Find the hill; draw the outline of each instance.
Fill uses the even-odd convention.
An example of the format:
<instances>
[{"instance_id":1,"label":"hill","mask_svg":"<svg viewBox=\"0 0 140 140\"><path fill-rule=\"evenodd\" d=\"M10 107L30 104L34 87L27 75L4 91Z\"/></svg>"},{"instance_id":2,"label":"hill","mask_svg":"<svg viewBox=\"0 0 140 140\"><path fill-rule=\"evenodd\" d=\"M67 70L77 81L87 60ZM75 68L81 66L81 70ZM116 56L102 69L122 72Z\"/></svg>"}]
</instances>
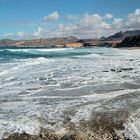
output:
<instances>
[{"instance_id":1,"label":"hill","mask_svg":"<svg viewBox=\"0 0 140 140\"><path fill-rule=\"evenodd\" d=\"M70 43L76 42L79 40L75 37L71 36L69 37L53 38L44 39L40 39L26 40L14 40L6 39L0 40L0 46L33 46L37 47L36 46L40 47L45 46L53 46L61 44Z\"/></svg>"},{"instance_id":2,"label":"hill","mask_svg":"<svg viewBox=\"0 0 140 140\"><path fill-rule=\"evenodd\" d=\"M117 45L116 46L116 47L120 47L118 48L123 47L140 47L140 35L136 35L138 36L133 36L125 38L122 42Z\"/></svg>"},{"instance_id":3,"label":"hill","mask_svg":"<svg viewBox=\"0 0 140 140\"><path fill-rule=\"evenodd\" d=\"M140 30L131 30L133 31L128 31L122 32L122 31L108 37L103 40L105 41L121 41L125 39L127 37L131 36L140 35Z\"/></svg>"}]
</instances>

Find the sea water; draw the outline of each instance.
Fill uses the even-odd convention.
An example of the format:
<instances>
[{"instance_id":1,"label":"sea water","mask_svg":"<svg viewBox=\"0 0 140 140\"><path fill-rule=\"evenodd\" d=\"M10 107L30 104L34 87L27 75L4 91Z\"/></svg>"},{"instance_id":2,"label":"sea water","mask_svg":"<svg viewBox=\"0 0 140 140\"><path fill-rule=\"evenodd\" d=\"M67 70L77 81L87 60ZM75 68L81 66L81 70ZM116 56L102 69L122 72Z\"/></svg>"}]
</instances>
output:
<instances>
[{"instance_id":1,"label":"sea water","mask_svg":"<svg viewBox=\"0 0 140 140\"><path fill-rule=\"evenodd\" d=\"M81 48L77 49L69 48L58 48L54 49L40 48L26 48L2 47L0 49L0 139L10 134L17 133L25 133L33 135L37 134L40 130L40 128L49 128L61 132L64 128L65 122L66 119L78 126L81 119L86 121L92 118L94 113L97 112L103 113L108 112L113 115L116 113L116 119L124 119L125 136L134 139L140 139L140 84L140 50L126 50L111 48L103 48L99 47L91 48Z\"/></svg>"}]
</instances>

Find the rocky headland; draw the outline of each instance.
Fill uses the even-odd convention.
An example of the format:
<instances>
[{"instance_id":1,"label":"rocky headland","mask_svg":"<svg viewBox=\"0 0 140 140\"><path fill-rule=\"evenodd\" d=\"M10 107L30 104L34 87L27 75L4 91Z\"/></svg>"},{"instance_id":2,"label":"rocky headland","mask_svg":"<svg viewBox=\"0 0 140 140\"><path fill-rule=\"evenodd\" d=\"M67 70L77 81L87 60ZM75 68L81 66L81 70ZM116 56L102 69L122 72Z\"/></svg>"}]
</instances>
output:
<instances>
[{"instance_id":1,"label":"rocky headland","mask_svg":"<svg viewBox=\"0 0 140 140\"><path fill-rule=\"evenodd\" d=\"M140 47L140 35L135 35L137 36L131 36L126 38L120 43L115 46L119 48L126 47Z\"/></svg>"}]
</instances>

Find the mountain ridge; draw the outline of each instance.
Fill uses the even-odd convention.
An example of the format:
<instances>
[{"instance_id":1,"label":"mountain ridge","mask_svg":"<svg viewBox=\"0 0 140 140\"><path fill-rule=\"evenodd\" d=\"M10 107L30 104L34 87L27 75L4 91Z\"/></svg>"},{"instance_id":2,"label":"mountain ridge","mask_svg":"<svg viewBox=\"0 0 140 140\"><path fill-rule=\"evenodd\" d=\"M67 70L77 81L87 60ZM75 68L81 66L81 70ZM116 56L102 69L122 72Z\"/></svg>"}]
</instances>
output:
<instances>
[{"instance_id":1,"label":"mountain ridge","mask_svg":"<svg viewBox=\"0 0 140 140\"><path fill-rule=\"evenodd\" d=\"M88 39L78 39L77 37L73 36L66 37L52 38L48 38L32 39L26 40L22 39L20 40L4 39L0 40L0 46L8 46L25 47L47 47L45 46L52 47L66 47L71 45L72 43L75 46L80 46L78 47L84 46L82 47L104 46L113 47L118 45L116 44L120 44L125 38L133 36L140 35L140 30L132 30L130 31L124 31L126 32L121 31L105 38L106 37L103 37L98 39L94 38Z\"/></svg>"},{"instance_id":2,"label":"mountain ridge","mask_svg":"<svg viewBox=\"0 0 140 140\"><path fill-rule=\"evenodd\" d=\"M140 30L129 30L127 31L123 31L125 32L121 31L116 33L104 39L104 41L121 41L125 39L127 37L131 36L140 35Z\"/></svg>"},{"instance_id":3,"label":"mountain ridge","mask_svg":"<svg viewBox=\"0 0 140 140\"><path fill-rule=\"evenodd\" d=\"M140 47L140 35L135 35L137 36L131 36L126 38L120 43L115 46L119 48L124 47Z\"/></svg>"}]
</instances>

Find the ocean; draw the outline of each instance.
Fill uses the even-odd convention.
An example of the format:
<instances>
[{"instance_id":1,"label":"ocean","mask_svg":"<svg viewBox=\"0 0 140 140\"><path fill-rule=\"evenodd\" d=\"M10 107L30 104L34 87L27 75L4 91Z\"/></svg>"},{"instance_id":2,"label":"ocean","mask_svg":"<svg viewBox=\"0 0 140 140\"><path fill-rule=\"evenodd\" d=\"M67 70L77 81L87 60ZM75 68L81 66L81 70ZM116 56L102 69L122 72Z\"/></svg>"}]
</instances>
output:
<instances>
[{"instance_id":1,"label":"ocean","mask_svg":"<svg viewBox=\"0 0 140 140\"><path fill-rule=\"evenodd\" d=\"M84 133L96 133L96 130L110 131L110 129L118 135L122 133L127 138L138 140L140 139L140 54L140 50L127 50L112 48L104 48L100 47L90 48L56 48L52 49L44 48L26 48L2 47L0 49L0 139L16 133L25 133L31 135L38 135L41 129L48 129L59 135L63 135L69 132L68 126L75 126L70 128L77 132L81 131Z\"/></svg>"}]
</instances>

